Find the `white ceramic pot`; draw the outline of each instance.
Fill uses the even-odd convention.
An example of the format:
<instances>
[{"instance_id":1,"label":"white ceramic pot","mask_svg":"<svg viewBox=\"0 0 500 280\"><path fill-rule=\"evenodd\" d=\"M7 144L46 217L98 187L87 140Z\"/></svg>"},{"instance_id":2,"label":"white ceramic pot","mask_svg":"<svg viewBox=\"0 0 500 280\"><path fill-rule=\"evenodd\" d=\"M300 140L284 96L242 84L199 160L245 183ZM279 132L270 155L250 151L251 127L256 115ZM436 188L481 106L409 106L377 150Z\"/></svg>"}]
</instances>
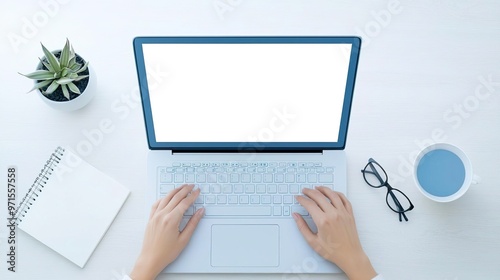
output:
<instances>
[{"instance_id":1,"label":"white ceramic pot","mask_svg":"<svg viewBox=\"0 0 500 280\"><path fill-rule=\"evenodd\" d=\"M38 90L38 94L45 103L51 107L58 110L63 111L68 111L66 112L74 111L80 109L86 105L91 101L94 96L96 92L96 76L92 66L89 63L88 67L89 73L89 81L84 91L77 97L73 99L66 101L55 101L51 100L44 95Z\"/></svg>"}]
</instances>

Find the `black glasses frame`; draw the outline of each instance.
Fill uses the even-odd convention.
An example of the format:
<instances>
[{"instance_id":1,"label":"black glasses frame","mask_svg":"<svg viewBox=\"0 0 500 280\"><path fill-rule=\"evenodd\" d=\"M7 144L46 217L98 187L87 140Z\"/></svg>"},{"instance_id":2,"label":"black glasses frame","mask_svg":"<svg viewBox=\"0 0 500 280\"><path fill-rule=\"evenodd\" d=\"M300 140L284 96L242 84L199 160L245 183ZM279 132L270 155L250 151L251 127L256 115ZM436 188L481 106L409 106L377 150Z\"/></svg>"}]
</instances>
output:
<instances>
[{"instance_id":1,"label":"black glasses frame","mask_svg":"<svg viewBox=\"0 0 500 280\"><path fill-rule=\"evenodd\" d=\"M361 170L364 179L367 184L372 187L375 188L387 187L386 202L387 206L393 211L399 214L399 221L402 222L402 216L407 222L408 219L405 213L412 210L414 206L409 198L403 192L398 189L392 187L388 182L388 176L384 168L372 158L370 158L367 163L363 170ZM406 209L404 209L394 193L394 192L398 192L404 196L408 201L410 206ZM368 181L365 174L372 174L380 181L380 185L375 185L371 184L369 180ZM377 170L374 165L380 168L384 173L386 179L384 180ZM394 209L389 202L389 195L393 200L395 206L396 204L397 209ZM367 169L370 168L370 170Z\"/></svg>"}]
</instances>

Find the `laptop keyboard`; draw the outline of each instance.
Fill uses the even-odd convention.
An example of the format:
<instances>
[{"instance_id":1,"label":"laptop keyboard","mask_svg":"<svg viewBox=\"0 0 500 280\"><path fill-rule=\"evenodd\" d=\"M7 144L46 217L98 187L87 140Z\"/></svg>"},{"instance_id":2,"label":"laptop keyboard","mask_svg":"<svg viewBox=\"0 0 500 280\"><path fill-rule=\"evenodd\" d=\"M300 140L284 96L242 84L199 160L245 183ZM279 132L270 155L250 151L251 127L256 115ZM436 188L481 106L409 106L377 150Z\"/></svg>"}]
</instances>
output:
<instances>
[{"instance_id":1,"label":"laptop keyboard","mask_svg":"<svg viewBox=\"0 0 500 280\"><path fill-rule=\"evenodd\" d=\"M295 196L301 194L302 188L311 188L320 185L334 189L334 168L323 166L321 162L212 162L178 162L171 165L158 168L158 197L165 197L171 190L184 184L194 184L202 190L194 204L186 211L185 216L191 216L197 209L205 207L205 217L233 217L237 216L256 217L291 217L292 212L297 212L304 216L308 215L307 211L296 202Z\"/></svg>"}]
</instances>

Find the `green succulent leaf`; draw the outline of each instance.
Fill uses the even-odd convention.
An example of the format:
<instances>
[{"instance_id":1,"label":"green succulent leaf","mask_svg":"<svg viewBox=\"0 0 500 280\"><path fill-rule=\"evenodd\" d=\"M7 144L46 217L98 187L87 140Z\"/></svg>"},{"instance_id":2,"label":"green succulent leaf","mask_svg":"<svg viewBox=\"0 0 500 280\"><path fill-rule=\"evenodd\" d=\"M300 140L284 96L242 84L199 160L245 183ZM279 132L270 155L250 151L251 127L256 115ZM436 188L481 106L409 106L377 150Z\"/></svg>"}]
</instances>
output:
<instances>
[{"instance_id":1,"label":"green succulent leaf","mask_svg":"<svg viewBox=\"0 0 500 280\"><path fill-rule=\"evenodd\" d=\"M41 82L40 82L34 85L34 87L28 92L32 92L34 90L39 89L48 85L53 81L51 80L46 80Z\"/></svg>"},{"instance_id":2,"label":"green succulent leaf","mask_svg":"<svg viewBox=\"0 0 500 280\"><path fill-rule=\"evenodd\" d=\"M60 70L60 66L59 62L53 53L47 50L43 44L42 43L42 48L46 58L47 58L48 63L53 67L54 71L59 72Z\"/></svg>"},{"instance_id":3,"label":"green succulent leaf","mask_svg":"<svg viewBox=\"0 0 500 280\"><path fill-rule=\"evenodd\" d=\"M54 80L49 86L46 90L45 92L46 94L50 94L54 92L59 86L59 84Z\"/></svg>"},{"instance_id":4,"label":"green succulent leaf","mask_svg":"<svg viewBox=\"0 0 500 280\"><path fill-rule=\"evenodd\" d=\"M44 61L40 58L39 57L40 62L49 70L47 71L54 72L55 72L52 66L46 62Z\"/></svg>"},{"instance_id":5,"label":"green succulent leaf","mask_svg":"<svg viewBox=\"0 0 500 280\"><path fill-rule=\"evenodd\" d=\"M64 85L70 83L74 81L74 79L64 77L62 78L61 78L55 81L59 84L62 85Z\"/></svg>"},{"instance_id":6,"label":"green succulent leaf","mask_svg":"<svg viewBox=\"0 0 500 280\"><path fill-rule=\"evenodd\" d=\"M78 74L74 73L70 73L67 77L73 79L74 79L78 78Z\"/></svg>"},{"instance_id":7,"label":"green succulent leaf","mask_svg":"<svg viewBox=\"0 0 500 280\"><path fill-rule=\"evenodd\" d=\"M74 71L78 71L82 66L82 65L75 62L76 63L72 65L71 64L70 69Z\"/></svg>"},{"instance_id":8,"label":"green succulent leaf","mask_svg":"<svg viewBox=\"0 0 500 280\"><path fill-rule=\"evenodd\" d=\"M80 90L79 89L74 83L71 82L67 84L68 88L73 92L77 94L80 94Z\"/></svg>"},{"instance_id":9,"label":"green succulent leaf","mask_svg":"<svg viewBox=\"0 0 500 280\"><path fill-rule=\"evenodd\" d=\"M68 74L68 67L67 69L66 67L62 69L61 73L61 77L66 77Z\"/></svg>"},{"instance_id":10,"label":"green succulent leaf","mask_svg":"<svg viewBox=\"0 0 500 280\"><path fill-rule=\"evenodd\" d=\"M66 84L62 84L64 85L61 85L62 91L64 96L69 100L70 100L70 94L69 92Z\"/></svg>"},{"instance_id":11,"label":"green succulent leaf","mask_svg":"<svg viewBox=\"0 0 500 280\"><path fill-rule=\"evenodd\" d=\"M73 57L69 60L68 65L67 67L70 68L75 64L76 64L76 56Z\"/></svg>"},{"instance_id":12,"label":"green succulent leaf","mask_svg":"<svg viewBox=\"0 0 500 280\"><path fill-rule=\"evenodd\" d=\"M67 39L64 47L61 53L60 58L60 64L61 68L66 67L68 66L70 59L70 55L71 53L70 48L70 44L68 40Z\"/></svg>"},{"instance_id":13,"label":"green succulent leaf","mask_svg":"<svg viewBox=\"0 0 500 280\"><path fill-rule=\"evenodd\" d=\"M88 77L90 76L88 75L84 75L82 76L78 76L78 77L73 80L75 81L79 81Z\"/></svg>"},{"instance_id":14,"label":"green succulent leaf","mask_svg":"<svg viewBox=\"0 0 500 280\"><path fill-rule=\"evenodd\" d=\"M28 78L38 80L44 80L53 79L54 75L54 73L52 73L46 70L38 70L31 73L27 74L18 73Z\"/></svg>"},{"instance_id":15,"label":"green succulent leaf","mask_svg":"<svg viewBox=\"0 0 500 280\"><path fill-rule=\"evenodd\" d=\"M77 71L74 73L80 73L86 70L88 66L89 62L88 61L81 67L83 68L81 68Z\"/></svg>"}]
</instances>

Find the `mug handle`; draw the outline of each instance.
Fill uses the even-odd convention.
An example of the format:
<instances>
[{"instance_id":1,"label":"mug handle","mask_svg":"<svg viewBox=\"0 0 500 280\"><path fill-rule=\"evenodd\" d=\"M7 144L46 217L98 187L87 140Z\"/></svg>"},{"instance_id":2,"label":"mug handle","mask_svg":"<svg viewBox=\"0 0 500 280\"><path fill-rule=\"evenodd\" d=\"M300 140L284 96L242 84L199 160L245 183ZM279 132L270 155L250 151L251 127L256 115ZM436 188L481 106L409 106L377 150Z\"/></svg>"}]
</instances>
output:
<instances>
[{"instance_id":1,"label":"mug handle","mask_svg":"<svg viewBox=\"0 0 500 280\"><path fill-rule=\"evenodd\" d=\"M481 181L481 177L477 176L479 175L474 174L472 180L472 182L471 183L475 185L480 183Z\"/></svg>"}]
</instances>

